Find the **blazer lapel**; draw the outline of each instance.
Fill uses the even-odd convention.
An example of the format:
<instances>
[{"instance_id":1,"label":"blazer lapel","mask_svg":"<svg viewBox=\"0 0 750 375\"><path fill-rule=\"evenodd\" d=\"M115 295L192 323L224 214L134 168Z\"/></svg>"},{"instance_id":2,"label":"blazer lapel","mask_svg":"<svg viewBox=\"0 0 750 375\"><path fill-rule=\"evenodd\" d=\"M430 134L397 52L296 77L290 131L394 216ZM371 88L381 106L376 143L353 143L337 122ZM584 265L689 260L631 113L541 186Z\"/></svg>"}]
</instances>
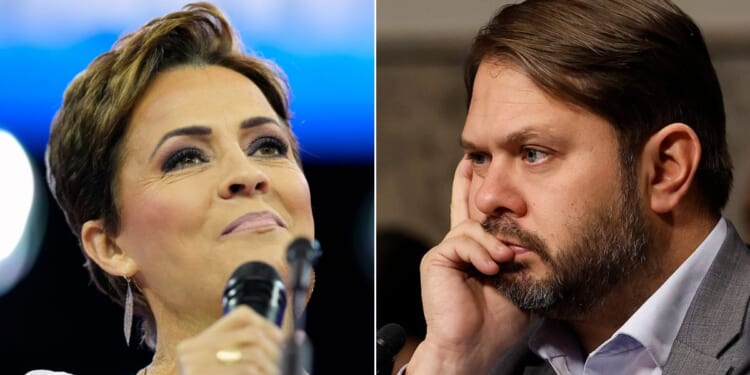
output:
<instances>
[{"instance_id":1,"label":"blazer lapel","mask_svg":"<svg viewBox=\"0 0 750 375\"><path fill-rule=\"evenodd\" d=\"M733 368L719 362L719 356L740 333L750 297L750 251L741 239L732 225L727 220L727 236L708 272L698 289L674 342L663 373L668 374L727 374Z\"/></svg>"}]
</instances>

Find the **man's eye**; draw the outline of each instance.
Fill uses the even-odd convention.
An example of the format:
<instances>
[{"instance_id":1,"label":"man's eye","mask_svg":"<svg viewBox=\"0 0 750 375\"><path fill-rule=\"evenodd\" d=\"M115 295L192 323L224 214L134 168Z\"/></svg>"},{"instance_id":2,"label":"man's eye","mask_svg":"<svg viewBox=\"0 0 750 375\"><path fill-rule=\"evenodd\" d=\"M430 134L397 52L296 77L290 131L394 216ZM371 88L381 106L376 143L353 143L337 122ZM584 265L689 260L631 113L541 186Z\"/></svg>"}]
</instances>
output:
<instances>
[{"instance_id":1,"label":"man's eye","mask_svg":"<svg viewBox=\"0 0 750 375\"><path fill-rule=\"evenodd\" d=\"M548 153L535 149L527 148L522 150L523 159L532 164L534 164L542 161L548 157Z\"/></svg>"},{"instance_id":2,"label":"man's eye","mask_svg":"<svg viewBox=\"0 0 750 375\"><path fill-rule=\"evenodd\" d=\"M472 164L475 165L481 165L485 164L489 161L489 157L485 154L481 153L467 153L466 156L467 159L472 160Z\"/></svg>"},{"instance_id":3,"label":"man's eye","mask_svg":"<svg viewBox=\"0 0 750 375\"><path fill-rule=\"evenodd\" d=\"M161 168L164 173L176 170L180 170L189 167L205 163L207 160L202 151L196 148L184 148L175 152L166 159Z\"/></svg>"}]
</instances>

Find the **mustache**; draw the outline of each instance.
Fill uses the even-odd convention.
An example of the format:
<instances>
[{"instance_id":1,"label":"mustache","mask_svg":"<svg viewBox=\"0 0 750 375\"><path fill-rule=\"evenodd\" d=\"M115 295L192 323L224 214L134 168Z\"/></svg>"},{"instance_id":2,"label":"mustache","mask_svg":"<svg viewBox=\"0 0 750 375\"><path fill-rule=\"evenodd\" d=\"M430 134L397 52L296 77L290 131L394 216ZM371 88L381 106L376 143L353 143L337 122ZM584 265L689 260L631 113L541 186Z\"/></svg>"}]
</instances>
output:
<instances>
[{"instance_id":1,"label":"mustache","mask_svg":"<svg viewBox=\"0 0 750 375\"><path fill-rule=\"evenodd\" d=\"M499 217L487 217L481 224L484 230L490 234L521 246L535 253L546 263L552 263L553 259L550 255L548 247L542 238L534 233L523 229L519 224L504 215Z\"/></svg>"}]
</instances>

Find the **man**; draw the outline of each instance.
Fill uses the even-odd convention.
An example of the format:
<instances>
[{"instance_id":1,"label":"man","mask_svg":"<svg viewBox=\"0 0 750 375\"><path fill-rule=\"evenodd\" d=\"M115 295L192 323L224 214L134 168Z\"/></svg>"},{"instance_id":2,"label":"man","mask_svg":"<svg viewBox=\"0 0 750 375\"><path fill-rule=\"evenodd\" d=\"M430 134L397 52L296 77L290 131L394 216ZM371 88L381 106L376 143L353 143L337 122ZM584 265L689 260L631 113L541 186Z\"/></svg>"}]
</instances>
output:
<instances>
[{"instance_id":1,"label":"man","mask_svg":"<svg viewBox=\"0 0 750 375\"><path fill-rule=\"evenodd\" d=\"M750 252L731 224L721 214L731 187L732 175L725 137L725 120L721 91L699 28L681 10L666 0L532 0L502 9L478 35L472 47L466 73L469 109L460 141L466 155L455 170L451 207L451 229L442 242L427 253L421 263L422 300L428 330L405 370L410 374L734 374L750 372Z\"/></svg>"}]
</instances>

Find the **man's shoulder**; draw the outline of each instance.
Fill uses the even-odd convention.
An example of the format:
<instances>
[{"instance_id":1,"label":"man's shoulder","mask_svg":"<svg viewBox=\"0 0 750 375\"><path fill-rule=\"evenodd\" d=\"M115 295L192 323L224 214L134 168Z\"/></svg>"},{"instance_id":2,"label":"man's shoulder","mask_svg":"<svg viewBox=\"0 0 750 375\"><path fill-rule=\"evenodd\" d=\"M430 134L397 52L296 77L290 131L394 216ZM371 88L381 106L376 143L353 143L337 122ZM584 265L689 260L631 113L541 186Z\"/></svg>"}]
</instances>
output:
<instances>
[{"instance_id":1,"label":"man's shoulder","mask_svg":"<svg viewBox=\"0 0 750 375\"><path fill-rule=\"evenodd\" d=\"M693 300L674 343L665 367L665 374L692 373L745 373L750 371L750 248L730 223L726 238L703 280Z\"/></svg>"}]
</instances>

